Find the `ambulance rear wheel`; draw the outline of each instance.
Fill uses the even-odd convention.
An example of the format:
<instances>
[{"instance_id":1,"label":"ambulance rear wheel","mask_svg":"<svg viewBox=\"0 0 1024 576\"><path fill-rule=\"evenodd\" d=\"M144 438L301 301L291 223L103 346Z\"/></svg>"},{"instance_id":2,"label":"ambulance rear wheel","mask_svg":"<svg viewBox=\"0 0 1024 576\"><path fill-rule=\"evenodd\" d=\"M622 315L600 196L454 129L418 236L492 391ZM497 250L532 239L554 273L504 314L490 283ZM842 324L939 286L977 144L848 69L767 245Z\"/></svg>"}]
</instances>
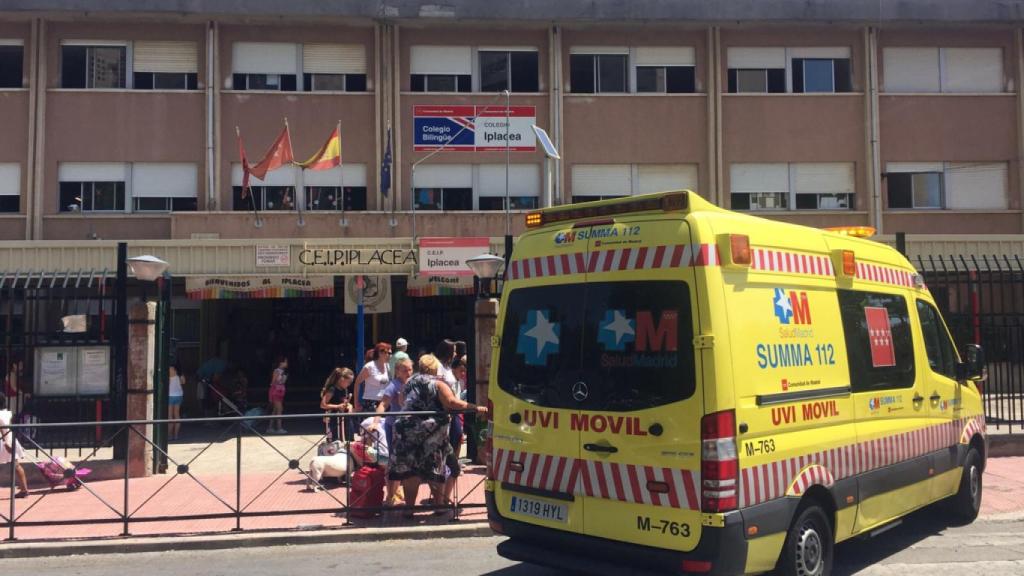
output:
<instances>
[{"instance_id":1,"label":"ambulance rear wheel","mask_svg":"<svg viewBox=\"0 0 1024 576\"><path fill-rule=\"evenodd\" d=\"M780 558L777 573L786 576L827 576L831 574L833 559L834 539L830 522L822 508L812 503L800 508L795 519L788 532Z\"/></svg>"},{"instance_id":2,"label":"ambulance rear wheel","mask_svg":"<svg viewBox=\"0 0 1024 576\"><path fill-rule=\"evenodd\" d=\"M958 492L948 501L949 509L956 523L968 524L974 521L979 514L983 491L982 472L982 462L980 454L973 446L968 452L964 464Z\"/></svg>"}]
</instances>

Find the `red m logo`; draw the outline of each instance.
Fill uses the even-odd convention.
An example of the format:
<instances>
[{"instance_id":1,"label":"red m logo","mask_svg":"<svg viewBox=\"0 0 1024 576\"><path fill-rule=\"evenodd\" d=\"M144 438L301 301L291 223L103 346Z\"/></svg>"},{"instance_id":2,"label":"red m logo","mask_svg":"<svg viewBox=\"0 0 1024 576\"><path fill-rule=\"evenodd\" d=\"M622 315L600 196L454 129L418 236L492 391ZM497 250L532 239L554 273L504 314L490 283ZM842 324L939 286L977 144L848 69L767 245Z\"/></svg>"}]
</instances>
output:
<instances>
[{"instance_id":1,"label":"red m logo","mask_svg":"<svg viewBox=\"0 0 1024 576\"><path fill-rule=\"evenodd\" d=\"M655 327L652 311L645 311L637 310L636 352L657 351L663 351L674 352L678 350L678 312L674 310L666 310L661 312L660 319Z\"/></svg>"}]
</instances>

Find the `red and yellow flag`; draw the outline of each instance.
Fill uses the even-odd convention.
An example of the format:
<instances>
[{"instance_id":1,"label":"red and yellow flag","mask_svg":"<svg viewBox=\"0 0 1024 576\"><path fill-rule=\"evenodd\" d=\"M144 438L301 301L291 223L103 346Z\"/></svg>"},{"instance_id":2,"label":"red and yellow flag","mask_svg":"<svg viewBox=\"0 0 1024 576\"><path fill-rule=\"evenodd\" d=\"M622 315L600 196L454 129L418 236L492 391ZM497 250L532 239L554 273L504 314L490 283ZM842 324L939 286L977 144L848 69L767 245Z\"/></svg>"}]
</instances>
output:
<instances>
[{"instance_id":1,"label":"red and yellow flag","mask_svg":"<svg viewBox=\"0 0 1024 576\"><path fill-rule=\"evenodd\" d=\"M340 125L334 129L326 142L313 157L306 161L297 164L303 168L311 170L328 170L341 165Z\"/></svg>"}]
</instances>

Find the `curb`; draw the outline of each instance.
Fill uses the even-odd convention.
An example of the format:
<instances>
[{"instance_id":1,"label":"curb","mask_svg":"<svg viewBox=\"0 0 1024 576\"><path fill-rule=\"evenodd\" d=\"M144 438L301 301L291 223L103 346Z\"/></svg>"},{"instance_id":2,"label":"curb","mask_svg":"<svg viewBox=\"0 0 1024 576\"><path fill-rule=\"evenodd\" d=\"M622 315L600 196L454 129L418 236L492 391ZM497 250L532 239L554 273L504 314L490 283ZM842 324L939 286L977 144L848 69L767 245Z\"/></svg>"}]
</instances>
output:
<instances>
[{"instance_id":1,"label":"curb","mask_svg":"<svg viewBox=\"0 0 1024 576\"><path fill-rule=\"evenodd\" d=\"M1024 456L1024 434L1019 433L1017 434L990 434L987 439L989 457L1007 457Z\"/></svg>"},{"instance_id":2,"label":"curb","mask_svg":"<svg viewBox=\"0 0 1024 576\"><path fill-rule=\"evenodd\" d=\"M272 546L340 543L379 542L383 540L417 540L442 538L486 537L494 535L487 523L482 521L461 521L453 525L386 528L344 528L324 530L260 532L255 531L242 533L120 538L105 540L84 540L33 542L16 542L0 544L0 559L19 558L54 557L93 554L125 554L149 552L196 550L214 550Z\"/></svg>"}]
</instances>

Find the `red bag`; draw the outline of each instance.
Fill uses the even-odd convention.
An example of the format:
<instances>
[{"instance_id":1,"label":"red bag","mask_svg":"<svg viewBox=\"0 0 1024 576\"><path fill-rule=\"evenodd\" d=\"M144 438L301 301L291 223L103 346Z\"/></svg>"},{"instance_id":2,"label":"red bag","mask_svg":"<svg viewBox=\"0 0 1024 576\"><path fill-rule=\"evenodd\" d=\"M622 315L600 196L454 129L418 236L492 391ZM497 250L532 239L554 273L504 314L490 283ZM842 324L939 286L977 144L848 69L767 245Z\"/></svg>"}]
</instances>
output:
<instances>
[{"instance_id":1,"label":"red bag","mask_svg":"<svg viewBox=\"0 0 1024 576\"><path fill-rule=\"evenodd\" d=\"M351 478L350 500L349 505L354 508L379 508L383 504L385 489L385 473L383 468L368 466L364 466L354 473ZM353 510L350 515L359 518L373 518L377 512L373 510Z\"/></svg>"}]
</instances>

